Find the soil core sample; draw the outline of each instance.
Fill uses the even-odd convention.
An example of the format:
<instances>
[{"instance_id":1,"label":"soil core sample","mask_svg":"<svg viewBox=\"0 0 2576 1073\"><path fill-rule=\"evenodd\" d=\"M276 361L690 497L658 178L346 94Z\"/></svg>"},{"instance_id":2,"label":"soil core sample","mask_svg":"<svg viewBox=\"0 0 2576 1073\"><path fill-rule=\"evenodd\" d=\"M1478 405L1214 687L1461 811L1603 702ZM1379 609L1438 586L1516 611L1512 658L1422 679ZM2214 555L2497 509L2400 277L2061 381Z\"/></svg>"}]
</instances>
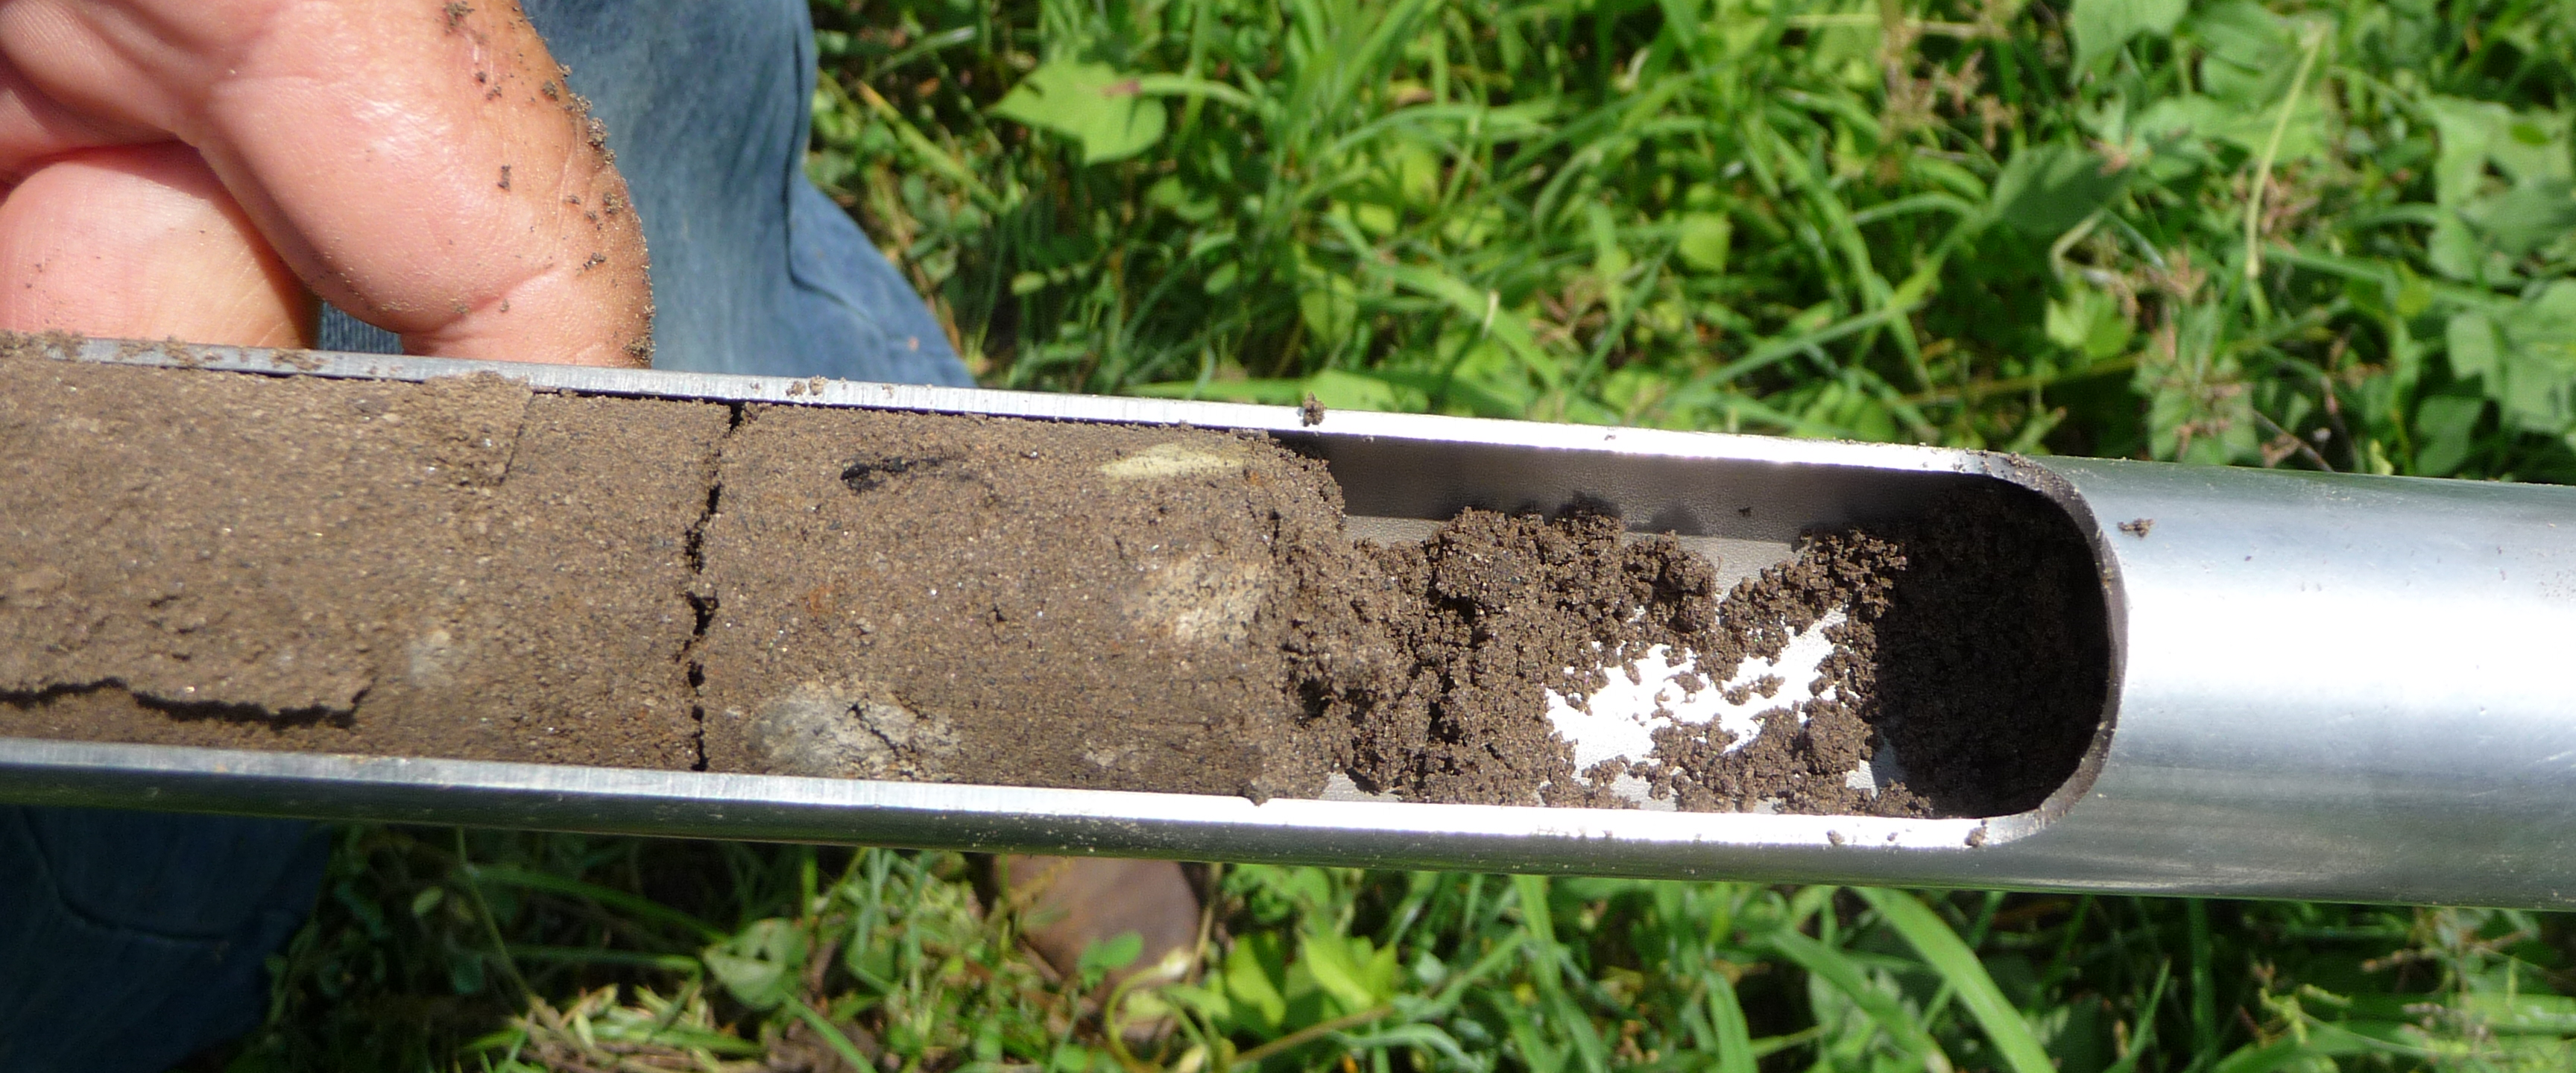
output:
<instances>
[{"instance_id":1,"label":"soil core sample","mask_svg":"<svg viewBox=\"0 0 2576 1073\"><path fill-rule=\"evenodd\" d=\"M716 770L1244 795L1314 795L1340 752L1334 727L1307 714L1288 687L1290 638L1302 590L1351 567L1336 489L1318 465L1258 437L1194 430L752 406L723 448L717 504L699 539L709 625L692 658L701 676L709 764Z\"/></svg>"},{"instance_id":2,"label":"soil core sample","mask_svg":"<svg viewBox=\"0 0 2576 1073\"><path fill-rule=\"evenodd\" d=\"M696 761L692 697L679 658L693 631L681 520L702 510L705 462L725 424L725 407L533 395L525 385L487 376L421 383L306 380L0 357L0 735L681 768Z\"/></svg>"},{"instance_id":3,"label":"soil core sample","mask_svg":"<svg viewBox=\"0 0 2576 1073\"><path fill-rule=\"evenodd\" d=\"M70 363L19 337L0 341L0 736L1217 795L1316 796L1336 771L1360 789L1412 801L1610 807L1660 799L1685 809L1986 816L2030 809L2070 777L2097 730L2111 657L2089 546L2055 505L2000 481L1952 492L1919 516L1812 532L1796 554L1721 594L1708 559L1596 510L1546 517L1467 510L1421 543L1357 544L1346 535L1339 487L1322 465L1260 435L1186 428L550 394L490 375L422 382L317 379ZM1651 672L1692 691L1777 699L1747 725L1663 719L1644 744L1579 770L1550 698L1582 709L1619 674L1638 684ZM1818 632L1831 649L1805 681L1735 681Z\"/></svg>"}]
</instances>

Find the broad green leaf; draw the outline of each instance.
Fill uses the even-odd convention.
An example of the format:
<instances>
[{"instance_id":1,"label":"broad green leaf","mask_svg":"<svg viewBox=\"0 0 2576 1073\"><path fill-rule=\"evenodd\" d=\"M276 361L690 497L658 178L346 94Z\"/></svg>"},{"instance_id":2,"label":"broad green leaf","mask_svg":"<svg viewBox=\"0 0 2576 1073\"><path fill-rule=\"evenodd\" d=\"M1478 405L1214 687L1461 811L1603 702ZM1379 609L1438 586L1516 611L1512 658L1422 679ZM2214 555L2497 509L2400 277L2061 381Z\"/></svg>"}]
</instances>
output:
<instances>
[{"instance_id":1,"label":"broad green leaf","mask_svg":"<svg viewBox=\"0 0 2576 1073\"><path fill-rule=\"evenodd\" d=\"M1696 270L1714 275L1724 273L1728 260L1733 234L1732 221L1724 214L1713 212L1691 212L1683 215L1679 221L1676 252L1685 263Z\"/></svg>"},{"instance_id":2,"label":"broad green leaf","mask_svg":"<svg viewBox=\"0 0 2576 1073\"><path fill-rule=\"evenodd\" d=\"M2498 261L2479 239L2473 229L2456 210L2444 209L2436 220L2427 243L2427 261L2435 271L2456 280L2474 280L2482 275L2491 259Z\"/></svg>"},{"instance_id":3,"label":"broad green leaf","mask_svg":"<svg viewBox=\"0 0 2576 1073\"><path fill-rule=\"evenodd\" d=\"M2486 396L2499 404L2503 423L2519 430L2555 435L2576 424L2576 339L2576 281L2557 280L2531 300L2490 313L2470 312L2454 315L2446 327L2446 342L2455 376L2477 378Z\"/></svg>"},{"instance_id":4,"label":"broad green leaf","mask_svg":"<svg viewBox=\"0 0 2576 1073\"><path fill-rule=\"evenodd\" d=\"M1286 1017L1286 1002L1277 982L1284 974L1284 967L1275 962L1276 933L1261 933L1238 941L1227 956L1222 975L1225 994L1238 1011L1248 1011L1256 1017L1255 1025L1276 1032Z\"/></svg>"},{"instance_id":5,"label":"broad green leaf","mask_svg":"<svg viewBox=\"0 0 2576 1073\"><path fill-rule=\"evenodd\" d=\"M1147 203L1164 208L1183 220L1193 224L1204 224L1216 215L1220 207L1215 197L1195 190L1178 175L1169 175L1159 180L1147 189L1146 196Z\"/></svg>"},{"instance_id":6,"label":"broad green leaf","mask_svg":"<svg viewBox=\"0 0 2576 1073\"><path fill-rule=\"evenodd\" d=\"M1176 1006L1196 1012L1203 1016L1222 1022L1232 1022L1236 1015L1235 1005L1220 987L1185 984L1171 984L1162 988L1159 993L1165 1000Z\"/></svg>"},{"instance_id":7,"label":"broad green leaf","mask_svg":"<svg viewBox=\"0 0 2576 1073\"><path fill-rule=\"evenodd\" d=\"M796 995L809 949L809 935L793 922L778 918L758 920L730 939L706 949L701 956L710 974L743 1004L757 1010L774 1009Z\"/></svg>"},{"instance_id":8,"label":"broad green leaf","mask_svg":"<svg viewBox=\"0 0 2576 1073\"><path fill-rule=\"evenodd\" d=\"M2570 115L2537 109L2518 112L2499 103L2429 95L2423 104L2433 121L2439 147L2434 170L2438 202L2457 206L2487 191L2489 167L2510 185L2523 185L2543 181L2576 179L2576 159L2570 155Z\"/></svg>"},{"instance_id":9,"label":"broad green leaf","mask_svg":"<svg viewBox=\"0 0 2576 1073\"><path fill-rule=\"evenodd\" d=\"M2171 33L2186 12L2187 0L2075 0L2068 16L2068 25L2076 40L2079 66L2089 66L2098 58L2112 54L2136 36L2146 34L2161 37Z\"/></svg>"},{"instance_id":10,"label":"broad green leaf","mask_svg":"<svg viewBox=\"0 0 2576 1073\"><path fill-rule=\"evenodd\" d=\"M2434 122L2438 148L2434 169L2437 202L2457 207L2483 191L2489 147L2499 130L2510 121L2511 111L2494 103L2433 96L2424 103Z\"/></svg>"},{"instance_id":11,"label":"broad green leaf","mask_svg":"<svg viewBox=\"0 0 2576 1073\"><path fill-rule=\"evenodd\" d=\"M1129 930L1111 938L1092 942L1080 954L1077 961L1077 974L1089 981L1096 981L1112 971L1124 968L1133 963L1141 954L1143 945L1141 934Z\"/></svg>"},{"instance_id":12,"label":"broad green leaf","mask_svg":"<svg viewBox=\"0 0 2576 1073\"><path fill-rule=\"evenodd\" d=\"M2299 43L2288 22L2251 0L2224 0L2198 11L2191 20L2190 33L2202 46L2200 87L2209 96L2231 105L2268 110L2277 106L2294 72Z\"/></svg>"},{"instance_id":13,"label":"broad green leaf","mask_svg":"<svg viewBox=\"0 0 2576 1073\"><path fill-rule=\"evenodd\" d=\"M1299 959L1313 976L1317 984L1341 1006L1343 1014L1355 1013L1375 1006L1376 998L1364 979L1364 970L1351 945L1366 944L1365 938L1310 934L1301 941Z\"/></svg>"},{"instance_id":14,"label":"broad green leaf","mask_svg":"<svg viewBox=\"0 0 2576 1073\"><path fill-rule=\"evenodd\" d=\"M1852 887L1951 986L2013 1073L2055 1073L2054 1063L2035 1037L2023 1015L2006 999L1978 957L1940 917L1912 895L1901 891Z\"/></svg>"},{"instance_id":15,"label":"broad green leaf","mask_svg":"<svg viewBox=\"0 0 2576 1073\"><path fill-rule=\"evenodd\" d=\"M479 994L483 989L486 981L484 958L476 956L462 956L449 959L449 983L452 990L459 995Z\"/></svg>"},{"instance_id":16,"label":"broad green leaf","mask_svg":"<svg viewBox=\"0 0 2576 1073\"><path fill-rule=\"evenodd\" d=\"M2070 145L2052 143L2023 150L2006 164L1994 187L1992 211L2004 222L2034 237L2054 239L2109 202L2121 189L2127 179L2127 171L2111 169L2104 157Z\"/></svg>"},{"instance_id":17,"label":"broad green leaf","mask_svg":"<svg viewBox=\"0 0 2576 1073\"><path fill-rule=\"evenodd\" d=\"M2415 424L2419 436L2414 473L2423 476L2445 476L2455 472L2466 459L2474 444L2475 426L2486 408L2486 400L2476 396L2443 394L2426 397L2418 406Z\"/></svg>"},{"instance_id":18,"label":"broad green leaf","mask_svg":"<svg viewBox=\"0 0 2576 1073\"><path fill-rule=\"evenodd\" d=\"M1306 329L1313 338L1315 349L1329 352L1349 337L1356 326L1359 314L1359 293L1357 285L1348 277L1305 261L1301 255L1298 270L1298 307Z\"/></svg>"},{"instance_id":19,"label":"broad green leaf","mask_svg":"<svg viewBox=\"0 0 2576 1073\"><path fill-rule=\"evenodd\" d=\"M1446 303L1481 335L1491 338L1521 362L1529 375L1551 389L1558 385L1564 374L1562 366L1540 347L1529 321L1521 310L1501 305L1497 291L1479 290L1437 267L1402 265L1385 266L1370 266L1401 287Z\"/></svg>"},{"instance_id":20,"label":"broad green leaf","mask_svg":"<svg viewBox=\"0 0 2576 1073\"><path fill-rule=\"evenodd\" d=\"M2072 286L2064 298L2050 301L2044 315L2044 330L2050 340L2091 360L2101 360L2116 356L2125 350L2134 333L2133 327L2115 297L2088 286Z\"/></svg>"},{"instance_id":21,"label":"broad green leaf","mask_svg":"<svg viewBox=\"0 0 2576 1073\"><path fill-rule=\"evenodd\" d=\"M2249 155L2260 153L2270 142L2278 116L2278 100L2263 108L2249 108L2198 95L2185 94L2158 100L2137 114L2129 126L2135 135L2158 143L2183 142L2164 157L2198 158L2206 165L2218 142ZM2326 159L2333 148L2327 137L2328 114L2321 97L2312 91L2295 101L2274 153L2277 162Z\"/></svg>"},{"instance_id":22,"label":"broad green leaf","mask_svg":"<svg viewBox=\"0 0 2576 1073\"><path fill-rule=\"evenodd\" d=\"M1405 203L1418 209L1428 210L1436 208L1440 198L1442 178L1442 164L1439 157L1428 147L1417 142L1400 143L1386 152L1382 166L1391 170L1394 187Z\"/></svg>"},{"instance_id":23,"label":"broad green leaf","mask_svg":"<svg viewBox=\"0 0 2576 1073\"><path fill-rule=\"evenodd\" d=\"M991 108L994 114L1073 139L1082 145L1085 165L1133 157L1154 145L1164 134L1166 118L1162 103L1143 94L1140 80L1101 63L1055 60L1039 66Z\"/></svg>"},{"instance_id":24,"label":"broad green leaf","mask_svg":"<svg viewBox=\"0 0 2576 1073\"><path fill-rule=\"evenodd\" d=\"M1457 347L1458 356L1449 368L1447 377L1429 386L1438 388L1447 412L1506 418L1524 417L1539 395L1521 361L1490 339L1478 339L1461 330Z\"/></svg>"},{"instance_id":25,"label":"broad green leaf","mask_svg":"<svg viewBox=\"0 0 2576 1073\"><path fill-rule=\"evenodd\" d=\"M2451 316L2446 327L2447 356L2455 378L2497 378L2501 369L2500 359L2502 347L2494 321L2481 311L2466 311Z\"/></svg>"},{"instance_id":26,"label":"broad green leaf","mask_svg":"<svg viewBox=\"0 0 2576 1073\"><path fill-rule=\"evenodd\" d=\"M2461 215L2480 230L2495 248L2516 259L2567 236L2576 226L2576 186L2564 180L2546 179L2518 185L2504 193L2472 201L2461 207Z\"/></svg>"},{"instance_id":27,"label":"broad green leaf","mask_svg":"<svg viewBox=\"0 0 2576 1073\"><path fill-rule=\"evenodd\" d=\"M2396 284L2393 311L2400 317L2411 318L2421 315L2433 305L2434 293L2430 284L2402 261L2395 264Z\"/></svg>"}]
</instances>

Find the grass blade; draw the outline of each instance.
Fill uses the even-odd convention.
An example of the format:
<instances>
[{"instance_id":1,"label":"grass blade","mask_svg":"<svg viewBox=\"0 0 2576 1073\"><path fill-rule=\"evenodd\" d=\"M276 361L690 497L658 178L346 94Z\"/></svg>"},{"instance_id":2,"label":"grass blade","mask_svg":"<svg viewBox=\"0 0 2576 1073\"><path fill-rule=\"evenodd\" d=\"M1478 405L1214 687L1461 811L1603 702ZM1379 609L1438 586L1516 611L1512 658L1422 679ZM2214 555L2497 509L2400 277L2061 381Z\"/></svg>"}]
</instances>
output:
<instances>
[{"instance_id":1,"label":"grass blade","mask_svg":"<svg viewBox=\"0 0 2576 1073\"><path fill-rule=\"evenodd\" d=\"M1869 888L1852 888L1937 971L1956 993L2014 1073L2054 1073L2055 1066L2019 1011L2007 1001L1977 956L1940 917L1913 895L1900 891Z\"/></svg>"},{"instance_id":2,"label":"grass blade","mask_svg":"<svg viewBox=\"0 0 2576 1073\"><path fill-rule=\"evenodd\" d=\"M2155 1039L2156 1015L2170 978L2170 962L2159 962L2157 974L2146 998L2138 1007L2138 1030L2129 1045L2129 1054L2105 1069L2102 1073L2132 1073L2145 1053L2152 1048Z\"/></svg>"},{"instance_id":3,"label":"grass blade","mask_svg":"<svg viewBox=\"0 0 2576 1073\"><path fill-rule=\"evenodd\" d=\"M472 864L469 873L476 881L514 887L592 901L640 920L647 920L688 931L702 943L727 938L726 933L690 915L640 896L565 876L504 865Z\"/></svg>"},{"instance_id":4,"label":"grass blade","mask_svg":"<svg viewBox=\"0 0 2576 1073\"><path fill-rule=\"evenodd\" d=\"M1589 1015L1565 993L1562 976L1568 965L1568 956L1555 935L1547 892L1548 882L1545 876L1517 875L1513 877L1533 958L1532 977L1551 1015L1585 1069L1597 1072L1609 1069L1608 1053Z\"/></svg>"},{"instance_id":5,"label":"grass blade","mask_svg":"<svg viewBox=\"0 0 2576 1073\"><path fill-rule=\"evenodd\" d=\"M1736 988L1723 973L1712 971L1708 976L1710 987L1706 1000L1715 1029L1717 1073L1755 1073L1756 1068L1749 1027Z\"/></svg>"},{"instance_id":6,"label":"grass blade","mask_svg":"<svg viewBox=\"0 0 2576 1073\"><path fill-rule=\"evenodd\" d=\"M1862 969L1841 951L1793 930L1780 929L1767 936L1765 942L1773 950L1846 995L1907 1054L1912 1063L1928 1069L1936 1059L1946 1068L1948 1064L1937 1043L1891 994L1874 986Z\"/></svg>"}]
</instances>

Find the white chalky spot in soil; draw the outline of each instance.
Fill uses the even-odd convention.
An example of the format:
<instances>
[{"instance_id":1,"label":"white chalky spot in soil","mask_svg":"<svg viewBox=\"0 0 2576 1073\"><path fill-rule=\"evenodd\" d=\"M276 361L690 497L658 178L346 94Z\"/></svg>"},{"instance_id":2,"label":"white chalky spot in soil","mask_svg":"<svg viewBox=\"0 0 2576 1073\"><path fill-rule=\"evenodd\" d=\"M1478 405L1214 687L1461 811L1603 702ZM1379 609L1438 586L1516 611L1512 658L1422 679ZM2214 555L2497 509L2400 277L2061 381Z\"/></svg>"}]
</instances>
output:
<instances>
[{"instance_id":1,"label":"white chalky spot in soil","mask_svg":"<svg viewBox=\"0 0 2576 1073\"><path fill-rule=\"evenodd\" d=\"M1728 682L1710 682L1693 694L1674 679L1697 672L1695 654L1685 651L1677 664L1668 662L1669 648L1659 645L1624 667L1602 667L1607 683L1589 695L1586 712L1553 688L1546 691L1548 715L1556 732L1574 748L1574 769L1579 773L1616 758L1641 763L1654 751L1654 731L1671 725L1715 723L1735 738L1724 751L1731 753L1746 747L1760 731L1759 714L1801 701L1835 646L1825 638L1826 628L1846 621L1844 613L1837 609L1808 629L1795 635L1776 660L1746 659ZM1645 809L1673 811L1674 802L1650 798L1647 780L1632 774L1620 774L1610 786L1613 792ZM1863 761L1845 779L1853 788L1867 790L1878 785L1873 768L1897 775L1884 747L1875 761ZM1724 695L1731 689L1748 688L1765 676L1777 676L1784 683L1774 697L1751 691L1743 703L1730 703Z\"/></svg>"},{"instance_id":2,"label":"white chalky spot in soil","mask_svg":"<svg viewBox=\"0 0 2576 1073\"><path fill-rule=\"evenodd\" d=\"M1644 760L1654 751L1654 730L1679 723L1705 724L1712 720L1735 737L1725 752L1741 750L1761 731L1757 716L1766 711L1790 706L1808 697L1808 684L1820 678L1820 664L1834 650L1824 631L1847 620L1838 609L1807 630L1795 635L1776 660L1746 659L1728 682L1707 682L1694 694L1674 680L1697 671L1694 655L1686 651L1678 664L1668 663L1669 647L1658 645L1624 667L1602 667L1608 683L1588 696L1588 713L1554 689L1545 691L1549 719L1557 733L1574 748L1574 769L1580 773L1610 759ZM1883 774L1886 781L1900 781L1903 773L1883 743L1876 758L1860 762L1845 780L1856 789L1873 790ZM1674 801L1652 799L1646 779L1623 773L1612 782L1612 792L1646 810L1676 811ZM1393 794L1366 794L1345 773L1333 772L1320 798L1328 800L1396 801ZM1767 675L1776 675L1783 683L1772 698L1753 690L1743 704L1728 703L1724 695L1730 688L1749 687Z\"/></svg>"}]
</instances>

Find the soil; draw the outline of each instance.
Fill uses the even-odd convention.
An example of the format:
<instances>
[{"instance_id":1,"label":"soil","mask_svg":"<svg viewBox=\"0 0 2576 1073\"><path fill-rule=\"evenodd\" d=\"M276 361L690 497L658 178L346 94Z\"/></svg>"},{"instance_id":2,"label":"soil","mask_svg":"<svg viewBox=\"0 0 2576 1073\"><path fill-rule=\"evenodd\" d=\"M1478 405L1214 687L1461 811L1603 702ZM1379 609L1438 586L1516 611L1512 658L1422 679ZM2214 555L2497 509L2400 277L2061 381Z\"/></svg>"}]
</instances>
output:
<instances>
[{"instance_id":1,"label":"soil","mask_svg":"<svg viewBox=\"0 0 2576 1073\"><path fill-rule=\"evenodd\" d=\"M1814 535L1796 558L1740 583L1720 605L1721 641L1702 662L1721 680L1732 676L1740 658L1776 658L1792 637L1840 610L1843 620L1821 627L1834 646L1804 698L1763 712L1761 732L1732 753L1733 735L1709 726L1677 726L1657 731L1655 753L1629 769L1686 810L1740 811L1767 804L1798 813L1945 816L2000 816L2034 808L2072 774L2092 740L2107 687L2109 656L2103 604L2085 543L2072 524L2033 493L1996 484L1963 489L1938 498L1924 516ZM1906 774L1869 792L1846 785L1846 772L1878 755L1893 757Z\"/></svg>"},{"instance_id":2,"label":"soil","mask_svg":"<svg viewBox=\"0 0 2576 1073\"><path fill-rule=\"evenodd\" d=\"M1607 679L1600 667L1641 659L1654 644L1703 649L1717 644L1715 574L1712 564L1662 535L1624 543L1618 518L1577 513L1552 520L1468 510L1421 544L1371 548L1385 596L1363 616L1381 627L1400 656L1386 662L1393 673L1365 685L1341 710L1357 732L1346 769L1360 789L1422 800L1506 804L1617 806L1621 800L1575 775L1572 751L1546 718L1546 689L1578 698Z\"/></svg>"},{"instance_id":3,"label":"soil","mask_svg":"<svg viewBox=\"0 0 2576 1073\"><path fill-rule=\"evenodd\" d=\"M419 384L288 379L0 359L0 612L0 734L624 766L689 766L696 761L694 703L679 657L693 632L683 531L658 523L703 509L705 461L728 416L724 407L532 395L524 386L490 376Z\"/></svg>"},{"instance_id":4,"label":"soil","mask_svg":"<svg viewBox=\"0 0 2576 1073\"><path fill-rule=\"evenodd\" d=\"M1177 428L1063 424L754 405L724 448L718 504L703 531L701 592L712 602L712 621L694 656L702 669L709 763L718 770L1268 796L1317 794L1336 755L1330 738L1284 688L1299 591L1356 557L1341 539L1339 494L1320 466L1257 437Z\"/></svg>"},{"instance_id":5,"label":"soil","mask_svg":"<svg viewBox=\"0 0 2576 1073\"><path fill-rule=\"evenodd\" d=\"M0 355L0 735L1099 789L1312 797L1332 772L1405 800L1616 807L1610 780L1628 773L1685 809L1985 816L2031 808L2070 775L2094 733L2108 657L2090 554L2069 521L2034 495L1999 485L1955 494L1926 516L1814 535L1798 556L1721 593L1705 558L1597 513L1543 518L1468 511L1419 545L1356 545L1343 534L1339 490L1321 465L1259 436L1203 430L550 395L490 376L407 384L75 365L17 337ZM1817 681L1736 687L1786 698L1746 743L1713 726L1662 730L1652 752L1579 771L1545 713L1550 690L1576 702L1657 646L1696 653L1702 686L1818 627L1836 644ZM1845 785L1855 764L1888 754L1906 775L1866 792Z\"/></svg>"}]
</instances>

